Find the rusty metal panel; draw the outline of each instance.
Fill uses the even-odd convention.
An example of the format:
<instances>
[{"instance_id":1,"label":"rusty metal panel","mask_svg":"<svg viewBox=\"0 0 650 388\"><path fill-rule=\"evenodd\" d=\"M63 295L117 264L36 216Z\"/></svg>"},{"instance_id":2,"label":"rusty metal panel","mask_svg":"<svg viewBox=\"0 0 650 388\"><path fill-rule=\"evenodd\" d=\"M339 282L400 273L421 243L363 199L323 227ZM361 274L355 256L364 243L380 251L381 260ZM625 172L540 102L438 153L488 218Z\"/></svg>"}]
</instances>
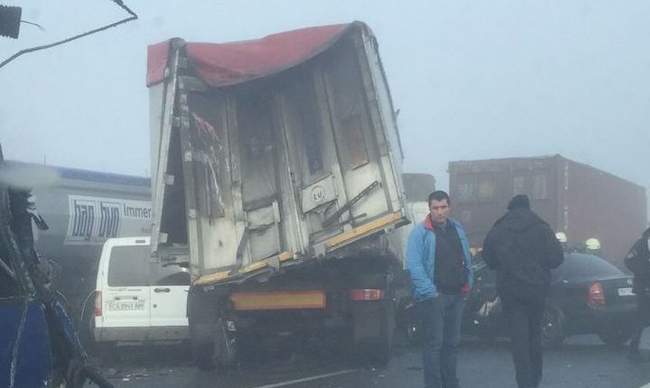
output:
<instances>
[{"instance_id":1,"label":"rusty metal panel","mask_svg":"<svg viewBox=\"0 0 650 388\"><path fill-rule=\"evenodd\" d=\"M647 225L646 198L645 188L611 174L587 165L564 159L568 169L568 193L565 204L568 218L567 238L571 241L578 241L583 242L589 238L596 238L600 241L603 256L616 265L623 268L623 259L630 247Z\"/></svg>"},{"instance_id":2,"label":"rusty metal panel","mask_svg":"<svg viewBox=\"0 0 650 388\"><path fill-rule=\"evenodd\" d=\"M449 166L450 176L450 194L452 201L452 215L460 221L465 227L472 246L480 248L487 233L495 221L505 213L509 201L515 194L526 194L530 197L532 208L555 229L556 227L558 199L556 193L556 183L557 179L556 164L552 157L542 157L540 158L517 158L471 161L451 162Z\"/></svg>"},{"instance_id":3,"label":"rusty metal panel","mask_svg":"<svg viewBox=\"0 0 650 388\"><path fill-rule=\"evenodd\" d=\"M569 160L559 155L545 157L451 162L449 166L453 215L463 223L473 246L479 247L491 225L505 212L508 201L515 194L526 194L530 196L532 209L548 222L556 232L565 232L571 244L583 243L586 239L594 237L600 239L603 256L620 267L622 258L631 244L647 224L646 193L644 188L596 168ZM481 185L491 181L496 188L493 199L489 194L490 189L481 190Z\"/></svg>"}]
</instances>

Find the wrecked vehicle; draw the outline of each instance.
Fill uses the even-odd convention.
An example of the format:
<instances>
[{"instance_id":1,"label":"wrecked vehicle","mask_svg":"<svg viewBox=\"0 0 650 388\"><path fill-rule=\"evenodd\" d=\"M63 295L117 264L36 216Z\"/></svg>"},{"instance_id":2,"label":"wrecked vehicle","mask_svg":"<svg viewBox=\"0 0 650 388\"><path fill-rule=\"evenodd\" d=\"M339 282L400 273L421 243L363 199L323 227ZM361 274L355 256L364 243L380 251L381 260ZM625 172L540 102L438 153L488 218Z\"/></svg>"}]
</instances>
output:
<instances>
[{"instance_id":1,"label":"wrecked vehicle","mask_svg":"<svg viewBox=\"0 0 650 388\"><path fill-rule=\"evenodd\" d=\"M153 255L164 262L186 263L194 279L188 297L190 336L196 361L201 368L233 365L245 348L263 352L265 342L287 337L299 343L331 338L362 359L384 363L390 358L395 322L395 291L403 274L401 247L391 243L386 234L409 222L406 216L401 176L403 158L392 101L373 34L364 23L356 23L308 28L268 36L259 40L221 44L184 42L178 38L148 47L148 59L152 145L153 230L151 240Z\"/></svg>"},{"instance_id":2,"label":"wrecked vehicle","mask_svg":"<svg viewBox=\"0 0 650 388\"><path fill-rule=\"evenodd\" d=\"M551 271L551 285L542 323L542 343L549 347L560 346L568 336L583 334L597 334L603 343L613 347L621 346L629 340L632 334L635 310L635 296L632 292L632 279L601 257L580 252L565 252L565 260L558 268ZM500 301L496 300L496 273L488 269L480 256L475 263L475 287L468 301L465 318L466 332L475 334L485 339L493 339L499 336L507 336L507 325L500 307Z\"/></svg>"},{"instance_id":3,"label":"wrecked vehicle","mask_svg":"<svg viewBox=\"0 0 650 388\"><path fill-rule=\"evenodd\" d=\"M191 281L189 272L186 268L175 265L164 266L150 260L149 237L124 237L108 239L104 245L100 258L96 283L93 336L95 343L100 345L102 352L111 352L116 345L125 344L161 344L176 343L186 340L188 335L188 326L186 312L187 295Z\"/></svg>"},{"instance_id":4,"label":"wrecked vehicle","mask_svg":"<svg viewBox=\"0 0 650 388\"><path fill-rule=\"evenodd\" d=\"M564 262L557 268L551 271L550 291L542 321L542 345L549 348L559 348L569 336L585 334L596 334L602 342L613 348L620 347L628 341L632 334L635 310L635 297L632 291L632 279L603 258L587 253L566 250ZM490 269L479 254L474 257L473 269L474 277L474 286L468 297L463 315L462 331L464 335L477 337L488 342L492 342L501 337L509 337L508 326L496 288L496 273ZM403 314L405 334L412 344L420 343L421 335L414 304L410 304Z\"/></svg>"},{"instance_id":5,"label":"wrecked vehicle","mask_svg":"<svg viewBox=\"0 0 650 388\"><path fill-rule=\"evenodd\" d=\"M52 287L46 260L38 255L33 244L32 221L40 228L47 228L45 221L37 214L28 189L9 186L0 178L0 315L0 386L12 388L33 387L65 387L81 388L89 379L101 387L112 387L94 368L88 365L87 356L79 340L72 320L66 310L65 301L61 294ZM0 149L0 172L6 169Z\"/></svg>"}]
</instances>

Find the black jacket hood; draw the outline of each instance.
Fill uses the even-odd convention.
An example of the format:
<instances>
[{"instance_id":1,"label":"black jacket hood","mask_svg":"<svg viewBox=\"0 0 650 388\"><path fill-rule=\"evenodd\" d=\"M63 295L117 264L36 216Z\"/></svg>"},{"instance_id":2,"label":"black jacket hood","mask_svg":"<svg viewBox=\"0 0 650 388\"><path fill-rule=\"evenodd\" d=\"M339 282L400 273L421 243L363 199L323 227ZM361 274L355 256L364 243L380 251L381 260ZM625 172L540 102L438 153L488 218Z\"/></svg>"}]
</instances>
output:
<instances>
[{"instance_id":1,"label":"black jacket hood","mask_svg":"<svg viewBox=\"0 0 650 388\"><path fill-rule=\"evenodd\" d=\"M522 232L536 225L546 223L536 214L529 209L519 208L518 209L510 210L500 219L494 224L516 232Z\"/></svg>"}]
</instances>

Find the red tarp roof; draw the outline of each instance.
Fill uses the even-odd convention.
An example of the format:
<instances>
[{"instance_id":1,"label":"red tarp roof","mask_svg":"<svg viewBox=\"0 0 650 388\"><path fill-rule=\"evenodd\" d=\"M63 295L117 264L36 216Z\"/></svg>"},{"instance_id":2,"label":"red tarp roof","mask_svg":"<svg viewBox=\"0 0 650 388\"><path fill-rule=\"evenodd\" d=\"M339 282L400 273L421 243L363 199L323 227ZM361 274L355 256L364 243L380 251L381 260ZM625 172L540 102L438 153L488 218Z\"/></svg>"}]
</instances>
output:
<instances>
[{"instance_id":1,"label":"red tarp roof","mask_svg":"<svg viewBox=\"0 0 650 388\"><path fill-rule=\"evenodd\" d=\"M218 44L214 43L184 43L185 51L192 67L202 79L208 84L215 87L231 85L274 74L304 62L324 51L336 42L351 29L356 28L368 29L364 24L358 21L353 23L306 28L270 35L257 40L253 40ZM167 65L171 40L148 46L148 58L147 87L161 82L164 78L164 71Z\"/></svg>"}]
</instances>

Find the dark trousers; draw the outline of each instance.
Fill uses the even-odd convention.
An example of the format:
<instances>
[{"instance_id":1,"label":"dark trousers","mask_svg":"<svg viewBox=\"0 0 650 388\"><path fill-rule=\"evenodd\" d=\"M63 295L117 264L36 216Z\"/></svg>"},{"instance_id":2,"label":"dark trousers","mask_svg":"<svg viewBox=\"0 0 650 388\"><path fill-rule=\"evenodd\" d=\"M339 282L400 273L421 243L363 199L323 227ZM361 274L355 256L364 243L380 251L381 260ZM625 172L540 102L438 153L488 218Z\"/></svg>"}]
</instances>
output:
<instances>
[{"instance_id":1,"label":"dark trousers","mask_svg":"<svg viewBox=\"0 0 650 388\"><path fill-rule=\"evenodd\" d=\"M630 344L630 350L633 352L638 352L639 350L640 343L644 329L650 324L650 296L645 294L637 294L637 314L633 333Z\"/></svg>"},{"instance_id":2,"label":"dark trousers","mask_svg":"<svg viewBox=\"0 0 650 388\"><path fill-rule=\"evenodd\" d=\"M545 305L544 297L523 299L513 295L501 296L504 312L508 321L511 340L511 348L516 374L516 380L519 388L526 388L537 387L541 381L543 362L542 357L541 328Z\"/></svg>"},{"instance_id":3,"label":"dark trousers","mask_svg":"<svg viewBox=\"0 0 650 388\"><path fill-rule=\"evenodd\" d=\"M458 348L460 341L460 333L462 314L464 303L464 297L459 294L453 295L439 294L436 298L428 299L417 304L422 326L423 350L423 367L425 388L458 388L459 384L456 369Z\"/></svg>"}]
</instances>

